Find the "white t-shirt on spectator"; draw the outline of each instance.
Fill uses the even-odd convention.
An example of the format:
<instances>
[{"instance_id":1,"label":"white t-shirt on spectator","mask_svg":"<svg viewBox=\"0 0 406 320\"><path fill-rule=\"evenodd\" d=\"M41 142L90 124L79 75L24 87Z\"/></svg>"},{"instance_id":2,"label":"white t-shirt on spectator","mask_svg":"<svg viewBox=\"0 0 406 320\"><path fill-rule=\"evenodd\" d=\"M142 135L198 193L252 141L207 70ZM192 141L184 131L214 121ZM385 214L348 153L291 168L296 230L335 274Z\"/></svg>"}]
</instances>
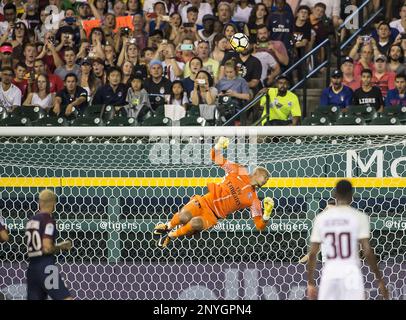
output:
<instances>
[{"instance_id":1,"label":"white t-shirt on spectator","mask_svg":"<svg viewBox=\"0 0 406 320\"><path fill-rule=\"evenodd\" d=\"M341 0L301 0L303 1L299 4L302 5L306 5L310 7L311 9L318 3L324 3L326 6L326 16L329 18L333 18L331 17L336 16L340 17L341 7Z\"/></svg>"},{"instance_id":2,"label":"white t-shirt on spectator","mask_svg":"<svg viewBox=\"0 0 406 320\"><path fill-rule=\"evenodd\" d=\"M256 52L253 56L259 59L261 63L262 67L261 80L264 81L267 77L267 72L269 68L273 68L277 65L277 61L275 59L269 52L262 51L260 52Z\"/></svg>"},{"instance_id":3,"label":"white t-shirt on spectator","mask_svg":"<svg viewBox=\"0 0 406 320\"><path fill-rule=\"evenodd\" d=\"M249 6L243 9L238 6L237 6L236 10L233 16L233 20L236 21L247 23L252 10L252 7L249 7Z\"/></svg>"},{"instance_id":4,"label":"white t-shirt on spectator","mask_svg":"<svg viewBox=\"0 0 406 320\"><path fill-rule=\"evenodd\" d=\"M201 3L199 9L198 7L199 11L197 20L197 24L202 25L202 18L207 14L213 14L212 8L210 4L208 3ZM181 14L182 20L184 23L188 21L187 18L187 9L193 5L191 4L184 6L181 11Z\"/></svg>"},{"instance_id":5,"label":"white t-shirt on spectator","mask_svg":"<svg viewBox=\"0 0 406 320\"><path fill-rule=\"evenodd\" d=\"M0 102L4 107L8 109L12 107L13 106L20 106L21 104L22 95L21 91L18 87L13 84L11 84L10 88L6 91L4 91L2 83L0 83Z\"/></svg>"},{"instance_id":6,"label":"white t-shirt on spectator","mask_svg":"<svg viewBox=\"0 0 406 320\"><path fill-rule=\"evenodd\" d=\"M406 32L404 27L403 27L401 23L401 19L397 20L390 22L390 27L396 29L401 33L402 33Z\"/></svg>"}]
</instances>

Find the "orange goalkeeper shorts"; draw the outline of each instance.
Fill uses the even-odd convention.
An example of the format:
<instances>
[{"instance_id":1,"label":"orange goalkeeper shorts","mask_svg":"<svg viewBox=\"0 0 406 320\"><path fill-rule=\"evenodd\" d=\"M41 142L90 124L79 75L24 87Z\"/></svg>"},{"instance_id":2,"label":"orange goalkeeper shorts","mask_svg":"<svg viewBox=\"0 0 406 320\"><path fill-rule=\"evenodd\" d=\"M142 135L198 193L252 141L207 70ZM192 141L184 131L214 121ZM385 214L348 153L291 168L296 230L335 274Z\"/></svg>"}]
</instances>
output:
<instances>
[{"instance_id":1,"label":"orange goalkeeper shorts","mask_svg":"<svg viewBox=\"0 0 406 320\"><path fill-rule=\"evenodd\" d=\"M210 208L208 202L213 200L211 194L207 194L203 196L196 195L192 197L190 201L184 206L182 210L185 210L191 213L193 217L201 217L203 221L204 225L204 230L210 229L212 227L217 224L218 219L214 213Z\"/></svg>"}]
</instances>

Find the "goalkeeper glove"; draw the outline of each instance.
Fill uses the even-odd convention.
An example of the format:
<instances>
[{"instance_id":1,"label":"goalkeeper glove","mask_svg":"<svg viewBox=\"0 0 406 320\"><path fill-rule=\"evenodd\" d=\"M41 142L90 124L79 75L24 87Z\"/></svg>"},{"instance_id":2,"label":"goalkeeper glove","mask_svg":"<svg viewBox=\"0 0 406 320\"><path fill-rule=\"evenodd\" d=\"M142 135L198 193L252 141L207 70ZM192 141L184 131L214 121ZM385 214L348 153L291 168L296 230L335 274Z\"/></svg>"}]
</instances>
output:
<instances>
[{"instance_id":1,"label":"goalkeeper glove","mask_svg":"<svg viewBox=\"0 0 406 320\"><path fill-rule=\"evenodd\" d=\"M264 210L263 219L264 221L268 221L269 220L272 213L272 211L274 207L274 202L272 198L268 197L266 197L263 201L264 206Z\"/></svg>"},{"instance_id":2,"label":"goalkeeper glove","mask_svg":"<svg viewBox=\"0 0 406 320\"><path fill-rule=\"evenodd\" d=\"M216 149L214 150L222 150L227 149L228 146L230 141L229 140L228 138L224 137L220 137L216 144L214 148Z\"/></svg>"}]
</instances>

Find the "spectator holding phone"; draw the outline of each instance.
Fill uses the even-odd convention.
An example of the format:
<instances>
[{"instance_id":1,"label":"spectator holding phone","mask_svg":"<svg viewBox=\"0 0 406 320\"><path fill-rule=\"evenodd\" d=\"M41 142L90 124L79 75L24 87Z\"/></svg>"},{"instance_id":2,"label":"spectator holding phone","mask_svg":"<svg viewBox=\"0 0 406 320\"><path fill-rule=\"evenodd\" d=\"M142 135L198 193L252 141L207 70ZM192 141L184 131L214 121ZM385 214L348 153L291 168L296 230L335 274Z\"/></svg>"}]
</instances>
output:
<instances>
[{"instance_id":1,"label":"spectator holding phone","mask_svg":"<svg viewBox=\"0 0 406 320\"><path fill-rule=\"evenodd\" d=\"M170 30L169 20L169 16L167 15L165 2L159 1L154 3L153 8L153 12L151 13L147 13L145 14L146 24L145 28L147 32L151 32L153 30L161 30L164 34L165 35L170 35L169 28Z\"/></svg>"},{"instance_id":2,"label":"spectator holding phone","mask_svg":"<svg viewBox=\"0 0 406 320\"><path fill-rule=\"evenodd\" d=\"M224 68L224 72L225 76L219 81L216 87L220 95L225 95L237 99L241 102L244 100L250 100L251 96L248 84L245 80L238 75L238 68L236 63L234 60L230 60L225 63Z\"/></svg>"},{"instance_id":3,"label":"spectator holding phone","mask_svg":"<svg viewBox=\"0 0 406 320\"><path fill-rule=\"evenodd\" d=\"M36 58L38 59L42 59L47 66L47 68L50 73L54 73L55 69L59 67L63 66L64 63L59 54L55 46L55 37L53 33L51 32L47 32L44 37L45 40L43 48L41 52Z\"/></svg>"},{"instance_id":4,"label":"spectator holding phone","mask_svg":"<svg viewBox=\"0 0 406 320\"><path fill-rule=\"evenodd\" d=\"M167 40L163 40L163 41L159 46L154 58L158 60L162 61L162 65L164 72L164 76L172 82L176 80L179 80L182 75L185 64L176 60L175 48L173 43L168 43Z\"/></svg>"},{"instance_id":5,"label":"spectator holding phone","mask_svg":"<svg viewBox=\"0 0 406 320\"><path fill-rule=\"evenodd\" d=\"M204 70L200 70L196 76L194 84L194 88L191 94L191 101L193 105L214 105L218 94L218 90L214 87L214 83L212 78L208 72Z\"/></svg>"},{"instance_id":6,"label":"spectator holding phone","mask_svg":"<svg viewBox=\"0 0 406 320\"><path fill-rule=\"evenodd\" d=\"M203 60L198 57L193 57L187 64L189 72L189 76L185 76L182 82L183 82L184 87L187 94L189 97L195 86L195 80L198 73L202 68L203 66Z\"/></svg>"}]
</instances>

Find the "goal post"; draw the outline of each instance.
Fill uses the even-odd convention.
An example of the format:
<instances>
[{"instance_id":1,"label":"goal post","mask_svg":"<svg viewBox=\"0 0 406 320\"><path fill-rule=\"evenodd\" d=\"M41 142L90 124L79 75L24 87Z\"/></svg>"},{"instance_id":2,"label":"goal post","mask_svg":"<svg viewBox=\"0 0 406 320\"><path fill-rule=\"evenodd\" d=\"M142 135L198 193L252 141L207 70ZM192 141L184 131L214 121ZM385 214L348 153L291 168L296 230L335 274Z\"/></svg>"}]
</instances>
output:
<instances>
[{"instance_id":1,"label":"goal post","mask_svg":"<svg viewBox=\"0 0 406 320\"><path fill-rule=\"evenodd\" d=\"M10 233L10 242L0 245L0 294L7 299L25 298L25 270L27 265L24 240L24 224L38 209L38 193L47 187L59 196L55 215L60 238L73 240L73 250L58 255L58 262L73 296L82 299L304 299L306 284L305 265L298 262L307 252L313 218L325 207L335 183L341 178L350 178L355 188L354 206L368 214L371 225L372 243L394 299L404 299L406 293L405 264L406 246L406 126L360 127L252 127L206 128L202 127L156 128L0 128L0 209ZM275 209L268 227L264 232L256 231L248 210L238 212L211 229L191 238L177 239L165 250L158 250L152 232L156 223L166 221L194 195L207 193L207 182L220 182L225 172L212 163L209 156L210 150L218 136L229 136L232 142L225 154L229 159L247 166L251 170L259 165L267 167L272 176L267 185L258 192L260 200L269 195L275 200ZM363 264L368 299L377 299L378 294L373 275Z\"/></svg>"}]
</instances>

